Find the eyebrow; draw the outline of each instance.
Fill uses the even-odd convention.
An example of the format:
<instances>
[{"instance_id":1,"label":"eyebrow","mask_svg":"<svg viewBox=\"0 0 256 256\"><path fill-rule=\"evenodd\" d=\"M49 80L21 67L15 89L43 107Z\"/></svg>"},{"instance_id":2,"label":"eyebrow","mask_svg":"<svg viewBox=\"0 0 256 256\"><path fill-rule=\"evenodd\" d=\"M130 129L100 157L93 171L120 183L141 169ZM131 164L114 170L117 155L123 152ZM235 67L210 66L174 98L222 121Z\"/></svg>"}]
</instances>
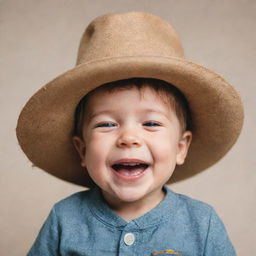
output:
<instances>
[{"instance_id":1,"label":"eyebrow","mask_svg":"<svg viewBox=\"0 0 256 256\"><path fill-rule=\"evenodd\" d=\"M88 115L88 121L92 120L95 116L97 116L105 114L110 114L114 112L110 110L101 110L103 111L99 111Z\"/></svg>"},{"instance_id":2,"label":"eyebrow","mask_svg":"<svg viewBox=\"0 0 256 256\"><path fill-rule=\"evenodd\" d=\"M103 111L98 111L89 115L88 116L88 121L92 120L95 116L104 115L104 114L108 115L106 114L111 114L115 111L109 110L101 110ZM164 116L169 119L169 118L163 111L156 109L146 108L148 109L144 109L141 111L140 112L148 114L149 113L155 113L160 114Z\"/></svg>"},{"instance_id":3,"label":"eyebrow","mask_svg":"<svg viewBox=\"0 0 256 256\"><path fill-rule=\"evenodd\" d=\"M168 119L170 118L170 116L165 114L163 111L157 109L153 109L149 108L145 110L145 112L150 113L155 113L160 114L164 116ZM168 114L170 114L169 112Z\"/></svg>"}]
</instances>

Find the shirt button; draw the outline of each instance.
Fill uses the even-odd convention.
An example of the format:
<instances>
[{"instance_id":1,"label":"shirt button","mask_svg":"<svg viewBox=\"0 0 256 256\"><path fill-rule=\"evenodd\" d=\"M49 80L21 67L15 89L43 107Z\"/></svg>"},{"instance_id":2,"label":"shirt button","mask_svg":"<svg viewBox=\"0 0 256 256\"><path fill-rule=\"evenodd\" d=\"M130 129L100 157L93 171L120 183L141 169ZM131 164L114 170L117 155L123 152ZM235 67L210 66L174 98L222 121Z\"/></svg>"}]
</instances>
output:
<instances>
[{"instance_id":1,"label":"shirt button","mask_svg":"<svg viewBox=\"0 0 256 256\"><path fill-rule=\"evenodd\" d=\"M129 246L133 244L135 241L135 237L133 233L127 233L126 235L125 233L124 239L124 243Z\"/></svg>"}]
</instances>

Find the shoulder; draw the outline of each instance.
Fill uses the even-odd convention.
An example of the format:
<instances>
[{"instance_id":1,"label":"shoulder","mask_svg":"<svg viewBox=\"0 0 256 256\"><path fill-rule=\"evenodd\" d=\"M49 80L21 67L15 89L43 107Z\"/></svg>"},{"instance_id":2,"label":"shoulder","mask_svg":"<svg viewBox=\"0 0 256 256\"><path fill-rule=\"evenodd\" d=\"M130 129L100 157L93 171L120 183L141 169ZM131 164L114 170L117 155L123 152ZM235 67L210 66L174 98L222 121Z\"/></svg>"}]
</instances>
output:
<instances>
[{"instance_id":1,"label":"shoulder","mask_svg":"<svg viewBox=\"0 0 256 256\"><path fill-rule=\"evenodd\" d=\"M88 190L84 191L78 192L67 197L54 204L53 209L53 210L57 216L65 216L74 215L78 213L84 213L86 210L88 213L88 205L90 201L91 193L92 193L91 190Z\"/></svg>"},{"instance_id":2,"label":"shoulder","mask_svg":"<svg viewBox=\"0 0 256 256\"><path fill-rule=\"evenodd\" d=\"M194 199L188 196L170 191L173 195L173 196L175 203L174 215L180 220L198 227L205 228L207 229L211 220L212 216L216 216L216 213L213 207L206 203L199 200Z\"/></svg>"},{"instance_id":3,"label":"shoulder","mask_svg":"<svg viewBox=\"0 0 256 256\"><path fill-rule=\"evenodd\" d=\"M175 230L175 226L180 235L182 233L185 237L195 238L195 241L199 241L203 249L204 247L204 255L228 255L232 256L236 255L233 247L228 237L227 232L223 223L215 211L213 207L208 204L203 202L184 195L173 192L169 189L169 193L171 193L173 200L173 211L172 220L170 217L170 223L174 223L173 224Z\"/></svg>"},{"instance_id":4,"label":"shoulder","mask_svg":"<svg viewBox=\"0 0 256 256\"><path fill-rule=\"evenodd\" d=\"M172 192L176 195L178 206L180 207L189 209L191 211L201 215L202 214L211 214L214 210L212 206L206 203L196 199L190 197L182 194Z\"/></svg>"},{"instance_id":5,"label":"shoulder","mask_svg":"<svg viewBox=\"0 0 256 256\"><path fill-rule=\"evenodd\" d=\"M201 213L209 213L213 211L214 211L213 207L210 205L206 203L199 200L195 199L183 194L177 193L167 188L169 194L170 193L171 193L173 198L174 198L176 205L179 208L187 208L194 212L194 211L200 214Z\"/></svg>"},{"instance_id":6,"label":"shoulder","mask_svg":"<svg viewBox=\"0 0 256 256\"><path fill-rule=\"evenodd\" d=\"M207 244L211 243L216 244L214 243L227 244L231 248L227 233L224 225L222 221L218 215L213 207L208 204L198 200L192 198L185 195L179 194L171 191L175 202L174 217L176 226L183 227L182 230L190 230L194 234L196 233L199 238Z\"/></svg>"}]
</instances>

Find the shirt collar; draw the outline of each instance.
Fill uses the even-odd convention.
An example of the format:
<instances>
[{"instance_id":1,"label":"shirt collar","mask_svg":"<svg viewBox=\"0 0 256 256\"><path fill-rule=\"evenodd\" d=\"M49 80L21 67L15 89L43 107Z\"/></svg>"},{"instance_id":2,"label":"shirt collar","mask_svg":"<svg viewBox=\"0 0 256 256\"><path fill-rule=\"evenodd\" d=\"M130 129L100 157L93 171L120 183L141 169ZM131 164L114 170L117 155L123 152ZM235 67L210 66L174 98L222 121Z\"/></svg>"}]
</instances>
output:
<instances>
[{"instance_id":1,"label":"shirt collar","mask_svg":"<svg viewBox=\"0 0 256 256\"><path fill-rule=\"evenodd\" d=\"M166 193L164 199L153 209L142 216L129 222L126 221L119 216L114 212L112 210L108 205L104 199L102 195L101 190L97 187L91 189L91 194L89 202L89 206L94 216L100 220L100 221L109 226L115 227L119 229L124 229L128 225L136 229L145 229L145 228L157 225L161 222L163 222L172 217L175 211L177 200L174 192L171 191L168 187L164 186L164 190Z\"/></svg>"}]
</instances>

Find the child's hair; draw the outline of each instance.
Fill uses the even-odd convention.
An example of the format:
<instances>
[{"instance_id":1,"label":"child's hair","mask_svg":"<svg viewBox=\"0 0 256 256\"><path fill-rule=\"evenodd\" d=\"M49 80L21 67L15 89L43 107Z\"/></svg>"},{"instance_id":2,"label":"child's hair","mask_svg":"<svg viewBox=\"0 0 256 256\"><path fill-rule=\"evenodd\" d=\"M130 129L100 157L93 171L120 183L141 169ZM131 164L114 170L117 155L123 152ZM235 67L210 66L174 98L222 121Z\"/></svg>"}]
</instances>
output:
<instances>
[{"instance_id":1,"label":"child's hair","mask_svg":"<svg viewBox=\"0 0 256 256\"><path fill-rule=\"evenodd\" d=\"M162 99L165 104L167 104L173 108L176 114L181 126L182 131L188 130L192 130L192 124L190 112L187 100L180 90L179 90L174 86L162 80L150 78L129 78L131 79L120 80L104 84L98 87L91 91L82 98L76 108L75 113L75 119L73 132L73 136L78 136L82 138L82 131L84 119L84 115L87 103L90 97L99 91L103 91L112 92L118 90L122 90L134 88L138 88L141 93L142 89L148 87L154 90L158 96Z\"/></svg>"}]
</instances>

